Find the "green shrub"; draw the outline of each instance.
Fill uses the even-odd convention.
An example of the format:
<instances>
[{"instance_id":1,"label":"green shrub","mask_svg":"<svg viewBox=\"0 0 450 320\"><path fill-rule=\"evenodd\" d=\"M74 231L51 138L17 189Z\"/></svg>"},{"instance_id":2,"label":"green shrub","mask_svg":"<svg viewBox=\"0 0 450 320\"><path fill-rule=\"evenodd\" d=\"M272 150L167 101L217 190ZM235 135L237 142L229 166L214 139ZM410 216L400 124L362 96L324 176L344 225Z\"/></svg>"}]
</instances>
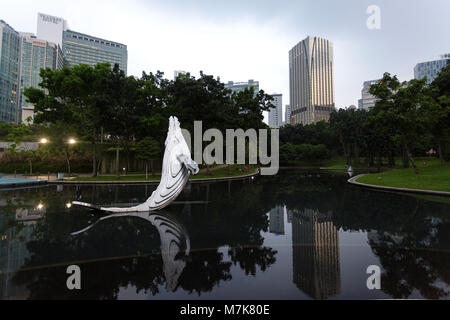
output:
<instances>
[{"instance_id":1,"label":"green shrub","mask_svg":"<svg viewBox=\"0 0 450 320\"><path fill-rule=\"evenodd\" d=\"M39 161L37 162L32 162L32 173L40 173L44 174L50 172L50 173L63 172L67 172L67 162L47 162ZM0 172L5 173L19 173L17 174L29 173L30 167L29 162L0 162ZM92 172L92 162L88 161L71 161L71 171L78 173L87 173Z\"/></svg>"}]
</instances>

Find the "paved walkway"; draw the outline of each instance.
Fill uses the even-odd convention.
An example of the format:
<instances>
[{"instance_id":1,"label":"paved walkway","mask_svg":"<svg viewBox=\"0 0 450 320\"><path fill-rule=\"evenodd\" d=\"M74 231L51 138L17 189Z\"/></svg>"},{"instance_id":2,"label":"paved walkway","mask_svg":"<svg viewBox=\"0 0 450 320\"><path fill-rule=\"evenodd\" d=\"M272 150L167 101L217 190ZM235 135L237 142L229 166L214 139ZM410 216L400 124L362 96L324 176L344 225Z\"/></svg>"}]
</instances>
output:
<instances>
[{"instance_id":1,"label":"paved walkway","mask_svg":"<svg viewBox=\"0 0 450 320\"><path fill-rule=\"evenodd\" d=\"M363 187L380 190L382 191L399 192L403 192L421 194L425 194L439 196L450 196L450 192L440 191L431 190L417 189L402 188L396 187L391 187L375 185L358 182L356 180L361 177L365 175L366 174L361 174L356 176L349 179L348 182L351 184Z\"/></svg>"}]
</instances>

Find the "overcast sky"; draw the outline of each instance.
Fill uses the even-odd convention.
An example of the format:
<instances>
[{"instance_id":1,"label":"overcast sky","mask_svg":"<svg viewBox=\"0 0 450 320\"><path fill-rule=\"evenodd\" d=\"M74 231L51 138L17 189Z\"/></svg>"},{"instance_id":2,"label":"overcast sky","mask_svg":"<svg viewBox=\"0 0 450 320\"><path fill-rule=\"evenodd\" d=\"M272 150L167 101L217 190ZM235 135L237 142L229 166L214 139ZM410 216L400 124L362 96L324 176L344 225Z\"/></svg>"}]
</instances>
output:
<instances>
[{"instance_id":1,"label":"overcast sky","mask_svg":"<svg viewBox=\"0 0 450 320\"><path fill-rule=\"evenodd\" d=\"M384 71L395 74L402 80L413 79L413 68L419 62L439 59L441 54L450 53L450 0L279 0L275 1L255 0L166 0L162 1L144 0L89 0L52 0L0 0L0 17L18 31L36 33L37 12L44 13L64 18L72 30L123 43L128 46L128 74L140 76L143 70L150 72L163 71L167 78L172 79L174 70L185 70L197 77L200 70L205 73L220 77L222 82L258 80L261 88L267 93L283 93L283 105L289 104L289 74L288 51L307 36L320 36L334 43L334 58L335 100L337 108L355 104L360 97L363 81L381 78ZM381 11L381 30L370 30L365 23L370 16L365 11L369 5L378 5Z\"/></svg>"}]
</instances>

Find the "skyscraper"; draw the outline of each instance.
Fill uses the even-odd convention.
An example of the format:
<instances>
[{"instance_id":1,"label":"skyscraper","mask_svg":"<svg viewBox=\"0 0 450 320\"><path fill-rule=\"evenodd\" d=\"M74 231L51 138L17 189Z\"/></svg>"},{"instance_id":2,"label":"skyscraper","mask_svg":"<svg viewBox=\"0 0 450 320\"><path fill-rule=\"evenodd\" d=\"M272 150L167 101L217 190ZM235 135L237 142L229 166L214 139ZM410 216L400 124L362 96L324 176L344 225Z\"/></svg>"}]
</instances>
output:
<instances>
[{"instance_id":1,"label":"skyscraper","mask_svg":"<svg viewBox=\"0 0 450 320\"><path fill-rule=\"evenodd\" d=\"M273 99L272 103L275 107L270 109L269 112L269 127L272 128L278 128L283 125L282 124L282 94L272 94Z\"/></svg>"},{"instance_id":2,"label":"skyscraper","mask_svg":"<svg viewBox=\"0 0 450 320\"><path fill-rule=\"evenodd\" d=\"M291 106L289 105L285 105L285 124L291 124Z\"/></svg>"},{"instance_id":3,"label":"skyscraper","mask_svg":"<svg viewBox=\"0 0 450 320\"><path fill-rule=\"evenodd\" d=\"M448 61L448 57L444 59L419 63L414 67L414 78L417 79L423 79L425 76L427 79L427 83L428 85L434 80L441 70L443 68L447 65Z\"/></svg>"},{"instance_id":4,"label":"skyscraper","mask_svg":"<svg viewBox=\"0 0 450 320\"><path fill-rule=\"evenodd\" d=\"M116 63L119 65L120 69L127 73L127 46L123 44L95 37L70 30L63 31L62 47L63 53L68 65L71 66L79 64L86 64L94 67L96 63L109 62L113 68Z\"/></svg>"},{"instance_id":5,"label":"skyscraper","mask_svg":"<svg viewBox=\"0 0 450 320\"><path fill-rule=\"evenodd\" d=\"M19 99L19 107L22 116L18 119L25 123L28 117L33 117L34 113L34 106L31 104L26 102L26 98L23 94L24 88L31 87L38 88L41 81L40 72L41 69L49 68L53 70L62 68L64 63L61 48L56 44L45 40L39 39L32 33L20 33L21 39L20 52L20 75L19 88L20 92Z\"/></svg>"},{"instance_id":6,"label":"skyscraper","mask_svg":"<svg viewBox=\"0 0 450 320\"><path fill-rule=\"evenodd\" d=\"M334 67L333 54L333 45L330 41L317 37L312 37L308 37L293 47L289 52L290 88L291 122L293 124L301 123L305 125L323 120L328 121L330 113L335 109L333 71Z\"/></svg>"},{"instance_id":7,"label":"skyscraper","mask_svg":"<svg viewBox=\"0 0 450 320\"><path fill-rule=\"evenodd\" d=\"M369 92L371 85L378 83L381 80L377 79L379 80L373 80L365 81L363 84L363 89L361 90L361 94L362 98L358 101L358 108L367 110L375 105L376 100L377 100L375 96L374 96Z\"/></svg>"},{"instance_id":8,"label":"skyscraper","mask_svg":"<svg viewBox=\"0 0 450 320\"><path fill-rule=\"evenodd\" d=\"M4 21L0 19L0 121L5 122L18 122L20 114L19 105L19 67L20 45L20 34L16 31Z\"/></svg>"}]
</instances>

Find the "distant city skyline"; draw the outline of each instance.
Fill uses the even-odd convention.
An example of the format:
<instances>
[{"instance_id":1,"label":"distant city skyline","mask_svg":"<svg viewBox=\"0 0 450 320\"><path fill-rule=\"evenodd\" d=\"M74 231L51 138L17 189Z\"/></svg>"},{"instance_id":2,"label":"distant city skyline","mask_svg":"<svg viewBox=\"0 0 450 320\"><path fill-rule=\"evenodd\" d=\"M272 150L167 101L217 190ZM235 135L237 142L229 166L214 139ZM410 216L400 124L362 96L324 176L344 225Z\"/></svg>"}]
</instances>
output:
<instances>
[{"instance_id":1,"label":"distant city skyline","mask_svg":"<svg viewBox=\"0 0 450 320\"><path fill-rule=\"evenodd\" d=\"M170 0L163 2L149 0L113 1L58 1L42 0L38 2L28 0L6 1L2 6L1 18L18 31L36 33L37 12L41 12L63 18L68 21L72 30L128 44L128 74L140 77L143 70L149 72L164 71L166 79L172 78L173 72L181 68L197 77L200 70L221 78L222 82L258 79L260 87L267 93L278 92L289 97L289 74L288 51L297 43L309 35L323 37L333 42L335 66L335 104L337 108L357 104L361 96L361 84L368 79L380 79L385 71L397 75L401 81L414 79L414 66L420 62L438 60L440 55L450 51L450 34L435 30L448 30L450 26L450 7L447 0L437 0L432 2L400 0L396 1L380 0L375 3L367 0L349 0L344 3L335 1L259 1L249 0L245 2L231 0L225 3L200 0L193 2ZM368 30L366 23L369 16L366 12L367 7L373 4L379 6L381 15L381 30Z\"/></svg>"}]
</instances>

